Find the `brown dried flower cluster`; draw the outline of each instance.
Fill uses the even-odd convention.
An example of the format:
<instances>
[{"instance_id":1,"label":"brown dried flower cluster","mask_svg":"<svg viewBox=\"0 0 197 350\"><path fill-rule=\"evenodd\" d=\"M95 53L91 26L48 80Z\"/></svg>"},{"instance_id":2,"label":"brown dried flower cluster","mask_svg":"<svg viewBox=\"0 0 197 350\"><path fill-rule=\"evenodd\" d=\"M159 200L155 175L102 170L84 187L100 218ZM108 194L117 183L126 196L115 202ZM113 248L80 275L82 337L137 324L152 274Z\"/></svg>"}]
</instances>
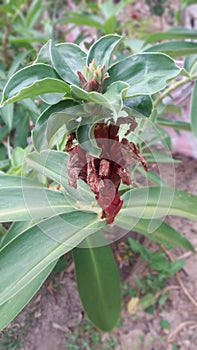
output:
<instances>
[{"instance_id":1,"label":"brown dried flower cluster","mask_svg":"<svg viewBox=\"0 0 197 350\"><path fill-rule=\"evenodd\" d=\"M96 123L94 130L94 136L98 146L101 150L100 157L94 157L89 154L79 145L72 146L73 141L76 137L75 133L71 133L67 138L66 149L69 153L69 157L67 167L69 181L69 185L75 188L77 187L77 179L81 179L88 184L91 190L95 195L96 200L102 209L102 218L105 218L107 223L112 223L115 217L121 208L123 203L118 190L121 180L123 184L130 185L132 181L128 168L132 164L133 158L137 158L142 164L146 171L147 167L145 161L134 144L125 138L120 141L118 136L119 126L111 124L107 125L103 123Z\"/></svg>"}]
</instances>

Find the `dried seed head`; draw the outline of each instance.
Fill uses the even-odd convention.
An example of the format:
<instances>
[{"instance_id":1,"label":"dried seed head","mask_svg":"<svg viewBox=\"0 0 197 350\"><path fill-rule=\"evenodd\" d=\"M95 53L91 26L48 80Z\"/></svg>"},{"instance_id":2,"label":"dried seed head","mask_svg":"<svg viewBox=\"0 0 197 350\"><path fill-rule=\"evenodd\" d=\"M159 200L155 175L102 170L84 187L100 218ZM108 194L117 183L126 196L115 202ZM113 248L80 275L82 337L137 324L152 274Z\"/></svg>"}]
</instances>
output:
<instances>
[{"instance_id":1,"label":"dried seed head","mask_svg":"<svg viewBox=\"0 0 197 350\"><path fill-rule=\"evenodd\" d=\"M69 158L67 168L69 181L69 185L76 188L77 184L77 179L81 179L88 184L102 210L102 218L105 218L107 223L112 223L119 210L121 209L123 202L120 198L119 187L121 181L127 185L131 185L132 181L128 168L131 164L133 158L137 158L147 171L147 169L145 161L134 144L130 142L125 138L120 141L118 136L119 126L111 124L107 125L103 123L96 123L94 130L94 134L97 144L101 149L101 154L97 158L90 155L79 145L72 147L71 146L74 134L72 134L68 137L67 146L69 153Z\"/></svg>"}]
</instances>

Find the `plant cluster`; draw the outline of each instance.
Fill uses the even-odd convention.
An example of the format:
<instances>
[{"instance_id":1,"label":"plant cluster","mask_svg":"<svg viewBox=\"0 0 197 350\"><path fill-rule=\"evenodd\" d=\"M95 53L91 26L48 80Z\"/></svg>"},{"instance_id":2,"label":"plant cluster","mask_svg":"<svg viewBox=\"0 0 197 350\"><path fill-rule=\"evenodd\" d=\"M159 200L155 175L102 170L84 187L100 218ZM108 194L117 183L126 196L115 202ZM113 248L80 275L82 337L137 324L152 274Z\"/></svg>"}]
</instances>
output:
<instances>
[{"instance_id":1,"label":"plant cluster","mask_svg":"<svg viewBox=\"0 0 197 350\"><path fill-rule=\"evenodd\" d=\"M12 63L2 85L1 116L1 138L3 145L0 179L0 219L3 224L12 222L12 226L0 226L3 236L0 247L0 329L4 328L19 312L35 293L53 269L61 256L72 250L78 287L83 306L90 320L103 331L109 331L117 324L120 313L120 286L118 272L109 243L118 239L117 232L134 230L156 242L171 247L176 246L193 251L193 246L187 239L162 219L167 215L178 215L196 221L197 196L166 185L164 177L152 170L151 163L170 162L172 166L174 161L169 153L151 147L159 144L169 151L171 144L170 136L161 126L165 126L180 130L192 130L197 135L196 103L197 85L196 80L197 55L197 42L184 39L197 39L197 31L177 28L161 33L150 34L145 41L138 41L138 51L134 42L114 33L116 12L122 9L128 1L123 1L112 8L112 0L98 5L105 15L105 19L88 14L69 13L66 18L58 19L55 23L71 23L89 25L108 34L99 38L86 50L75 43L58 43L51 38L38 50L32 45L30 36L35 34L35 41L39 42L35 25L43 10L40 2L35 0L28 11L17 17L19 22L17 29L26 24L27 47L38 52L37 58L29 59L25 68L20 67L27 54L26 50ZM191 107L191 124L180 120L172 121L163 117L163 112L176 109L173 103L166 105L162 100L177 88L189 83L194 86ZM181 267L165 262L161 253L149 256L150 264L157 264L157 272L161 273L159 263L173 274ZM185 55L184 67L180 67L173 59ZM20 0L16 5L20 7L27 2ZM142 186L138 174L147 182ZM32 140L27 141L31 128ZM1 9L6 12L7 5ZM11 2L12 14L9 19L14 15ZM21 141L15 143L16 138Z\"/></svg>"},{"instance_id":2,"label":"plant cluster","mask_svg":"<svg viewBox=\"0 0 197 350\"><path fill-rule=\"evenodd\" d=\"M165 256L164 252L162 250L152 251L146 248L141 244L129 237L128 241L128 245L133 255L139 254L142 260L146 262L148 270L147 274L142 279L135 275L134 277L136 285L133 289L129 290L129 294L133 297L139 297L138 308L144 309L148 312L153 313L156 306L162 309L167 299L167 294L164 288L166 284L168 276L173 276L176 272L181 270L185 262L183 259L175 260L173 262L169 262Z\"/></svg>"}]
</instances>

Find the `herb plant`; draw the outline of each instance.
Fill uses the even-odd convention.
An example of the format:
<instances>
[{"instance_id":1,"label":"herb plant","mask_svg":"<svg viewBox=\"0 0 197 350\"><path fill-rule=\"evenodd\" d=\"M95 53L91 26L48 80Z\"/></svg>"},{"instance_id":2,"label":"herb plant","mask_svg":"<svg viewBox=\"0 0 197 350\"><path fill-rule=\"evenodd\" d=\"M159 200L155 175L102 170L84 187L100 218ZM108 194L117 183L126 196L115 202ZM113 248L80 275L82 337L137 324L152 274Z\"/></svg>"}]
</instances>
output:
<instances>
[{"instance_id":1,"label":"herb plant","mask_svg":"<svg viewBox=\"0 0 197 350\"><path fill-rule=\"evenodd\" d=\"M191 243L177 231L162 221L166 214L183 216L189 219L197 220L196 206L197 196L168 187L162 182L155 186L143 186L135 188L130 173L133 164L146 172L148 168L147 163L139 151L138 144L140 127L150 120L154 121L154 102L158 96L158 92L165 88L167 83L183 72L170 57L162 53L149 52L130 55L119 61L115 53L122 39L119 35L106 35L94 43L86 54L77 44L64 43L59 44L49 41L41 49L35 62L11 76L3 90L1 106L21 100L38 96L49 105L41 114L32 132L32 136L34 151L27 153L24 162L24 176L12 176L2 172L0 176L0 222L13 222L1 243L0 252L0 328L5 327L17 314L30 299L50 273L61 256L72 250L74 259L78 289L84 309L92 322L103 331L110 331L117 323L120 312L120 291L118 274L109 243L119 238L117 232L133 229L155 241L171 247L177 246L193 250Z\"/></svg>"}]
</instances>

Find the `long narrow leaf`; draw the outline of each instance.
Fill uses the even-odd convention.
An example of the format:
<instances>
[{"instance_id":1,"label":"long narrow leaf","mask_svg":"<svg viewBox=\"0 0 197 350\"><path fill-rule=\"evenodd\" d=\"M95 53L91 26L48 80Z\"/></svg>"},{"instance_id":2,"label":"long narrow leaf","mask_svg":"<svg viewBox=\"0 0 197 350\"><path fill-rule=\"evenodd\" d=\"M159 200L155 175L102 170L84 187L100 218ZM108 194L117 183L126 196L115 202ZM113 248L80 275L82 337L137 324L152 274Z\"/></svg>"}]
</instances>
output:
<instances>
[{"instance_id":1,"label":"long narrow leaf","mask_svg":"<svg viewBox=\"0 0 197 350\"><path fill-rule=\"evenodd\" d=\"M144 45L145 45L148 43L164 40L184 39L197 39L197 30L193 29L191 29L180 27L176 27L178 28L173 28L167 31L163 32L158 32L150 35L147 39Z\"/></svg>"},{"instance_id":2,"label":"long narrow leaf","mask_svg":"<svg viewBox=\"0 0 197 350\"><path fill-rule=\"evenodd\" d=\"M29 181L25 178L6 175L2 175L4 176L0 176L0 222L19 221L34 220L41 219L47 217L53 216L56 214L66 212L73 210L71 206L71 198L68 202L63 193L46 189L39 184Z\"/></svg>"},{"instance_id":3,"label":"long narrow leaf","mask_svg":"<svg viewBox=\"0 0 197 350\"><path fill-rule=\"evenodd\" d=\"M77 204L77 206L85 205L87 210L92 211L96 211L95 200L94 196L87 185L82 181L78 181L78 185L77 189L74 189L68 185L68 178L66 170L68 157L67 153L58 151L51 150L47 150L40 153L35 152L28 155L26 159L27 163L34 169L38 171L41 175L46 176L51 179L55 181L63 187L66 192L67 200L73 202L74 200ZM85 211L85 207L83 206L83 207ZM93 204L91 208L92 202Z\"/></svg>"},{"instance_id":4,"label":"long narrow leaf","mask_svg":"<svg viewBox=\"0 0 197 350\"><path fill-rule=\"evenodd\" d=\"M58 215L46 220L44 220L24 231L20 234L17 232L16 238L9 242L0 249L0 305L4 304L8 300L18 293L33 280L52 263L58 259L62 255L71 250L89 235L95 232L105 224L98 219L96 214L75 211L67 214Z\"/></svg>"},{"instance_id":5,"label":"long narrow leaf","mask_svg":"<svg viewBox=\"0 0 197 350\"><path fill-rule=\"evenodd\" d=\"M57 261L55 261L52 263L45 269L34 279L10 299L0 306L0 331L4 329L18 314L34 295L48 276L53 269L56 264Z\"/></svg>"},{"instance_id":6,"label":"long narrow leaf","mask_svg":"<svg viewBox=\"0 0 197 350\"><path fill-rule=\"evenodd\" d=\"M196 138L197 138L197 81L196 79L193 89L191 103L191 114L190 119L191 117L191 122L192 130Z\"/></svg>"},{"instance_id":7,"label":"long narrow leaf","mask_svg":"<svg viewBox=\"0 0 197 350\"><path fill-rule=\"evenodd\" d=\"M96 326L104 331L111 331L118 321L120 312L120 285L117 268L110 248L104 238L101 231L96 233L96 239L101 241L99 242L104 245L99 247L94 247L94 237L91 236L83 241L82 246L74 249L73 252L78 288L81 300L84 308L89 318Z\"/></svg>"},{"instance_id":8,"label":"long narrow leaf","mask_svg":"<svg viewBox=\"0 0 197 350\"><path fill-rule=\"evenodd\" d=\"M186 131L191 132L191 124L187 122L176 120L171 120L164 118L159 118L161 117L157 118L156 124L167 127L172 128L176 130L182 130Z\"/></svg>"},{"instance_id":9,"label":"long narrow leaf","mask_svg":"<svg viewBox=\"0 0 197 350\"><path fill-rule=\"evenodd\" d=\"M103 29L104 20L100 17L89 13L72 11L67 11L67 15L57 20L57 23L73 23L82 26L86 26L93 27L99 29Z\"/></svg>"},{"instance_id":10,"label":"long narrow leaf","mask_svg":"<svg viewBox=\"0 0 197 350\"><path fill-rule=\"evenodd\" d=\"M159 218L166 215L171 215L180 216L197 221L197 196L174 188L166 187L160 186L162 187L144 187L137 189L133 189L129 191L122 196L124 203L121 212L121 216L128 216L146 219L151 219Z\"/></svg>"},{"instance_id":11,"label":"long narrow leaf","mask_svg":"<svg viewBox=\"0 0 197 350\"><path fill-rule=\"evenodd\" d=\"M161 52L166 54L173 58L178 57L189 55L192 55L197 53L197 43L195 42L185 42L177 41L173 41L171 42L167 42L154 45L145 50L145 52Z\"/></svg>"},{"instance_id":12,"label":"long narrow leaf","mask_svg":"<svg viewBox=\"0 0 197 350\"><path fill-rule=\"evenodd\" d=\"M194 248L187 238L182 235L172 227L166 223L159 220L155 220L137 219L130 216L122 216L121 213L117 217L115 222L119 226L130 231L131 229L145 236L149 239L157 243L166 245L169 247L178 247L193 251L194 253Z\"/></svg>"}]
</instances>

